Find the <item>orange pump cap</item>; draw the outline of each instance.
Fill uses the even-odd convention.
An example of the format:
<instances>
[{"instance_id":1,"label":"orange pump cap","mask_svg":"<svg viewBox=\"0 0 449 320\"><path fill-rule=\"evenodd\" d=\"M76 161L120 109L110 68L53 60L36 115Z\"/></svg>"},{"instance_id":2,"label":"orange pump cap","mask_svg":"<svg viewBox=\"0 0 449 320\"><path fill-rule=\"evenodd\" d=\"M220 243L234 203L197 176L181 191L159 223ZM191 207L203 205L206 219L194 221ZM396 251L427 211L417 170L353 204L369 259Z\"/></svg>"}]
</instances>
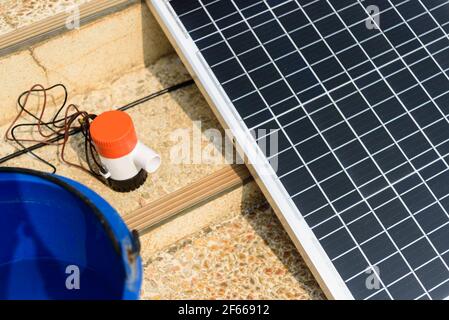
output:
<instances>
[{"instance_id":1,"label":"orange pump cap","mask_svg":"<svg viewBox=\"0 0 449 320\"><path fill-rule=\"evenodd\" d=\"M97 116L91 124L90 129L91 137L99 154L105 158L114 159L122 157L128 154L134 149L138 142L137 136L135 130L131 117L127 113L120 111L108 111Z\"/></svg>"}]
</instances>

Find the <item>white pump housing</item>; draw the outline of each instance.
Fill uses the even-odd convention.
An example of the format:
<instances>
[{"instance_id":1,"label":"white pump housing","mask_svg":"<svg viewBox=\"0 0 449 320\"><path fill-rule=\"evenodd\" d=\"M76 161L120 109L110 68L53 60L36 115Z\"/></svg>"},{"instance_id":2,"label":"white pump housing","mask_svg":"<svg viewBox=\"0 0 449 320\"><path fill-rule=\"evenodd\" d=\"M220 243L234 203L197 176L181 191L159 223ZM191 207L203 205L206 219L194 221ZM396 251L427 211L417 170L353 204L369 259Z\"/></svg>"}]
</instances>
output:
<instances>
[{"instance_id":1,"label":"white pump housing","mask_svg":"<svg viewBox=\"0 0 449 320\"><path fill-rule=\"evenodd\" d=\"M142 169L150 173L155 172L159 167L161 163L161 157L156 152L139 141L132 151L123 157L112 159L99 155L101 161L107 171L107 173L103 176L106 178L110 178L117 181L121 181L130 179L136 176Z\"/></svg>"}]
</instances>

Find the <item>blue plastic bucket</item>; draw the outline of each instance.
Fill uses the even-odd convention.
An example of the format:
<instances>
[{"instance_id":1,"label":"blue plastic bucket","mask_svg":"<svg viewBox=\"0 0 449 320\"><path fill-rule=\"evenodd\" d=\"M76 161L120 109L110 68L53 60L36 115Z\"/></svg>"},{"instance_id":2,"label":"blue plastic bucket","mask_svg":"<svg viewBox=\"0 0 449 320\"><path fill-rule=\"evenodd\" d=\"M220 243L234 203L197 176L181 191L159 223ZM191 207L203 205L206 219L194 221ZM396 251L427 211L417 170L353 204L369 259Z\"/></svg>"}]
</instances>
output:
<instances>
[{"instance_id":1,"label":"blue plastic bucket","mask_svg":"<svg viewBox=\"0 0 449 320\"><path fill-rule=\"evenodd\" d=\"M86 187L74 181L61 177L29 170L10 168L0 168L0 299L138 299L142 280L142 267L137 236L129 231L117 212L101 197Z\"/></svg>"}]
</instances>

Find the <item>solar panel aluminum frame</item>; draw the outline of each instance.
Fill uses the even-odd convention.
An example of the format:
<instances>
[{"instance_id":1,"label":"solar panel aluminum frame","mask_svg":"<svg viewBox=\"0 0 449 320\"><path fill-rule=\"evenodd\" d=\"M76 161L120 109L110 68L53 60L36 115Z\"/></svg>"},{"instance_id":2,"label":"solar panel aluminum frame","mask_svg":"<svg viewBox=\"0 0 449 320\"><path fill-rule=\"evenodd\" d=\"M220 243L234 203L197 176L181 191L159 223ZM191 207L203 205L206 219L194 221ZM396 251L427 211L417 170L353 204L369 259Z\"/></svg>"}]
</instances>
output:
<instances>
[{"instance_id":1,"label":"solar panel aluminum frame","mask_svg":"<svg viewBox=\"0 0 449 320\"><path fill-rule=\"evenodd\" d=\"M326 295L329 299L346 300L354 300L353 296L316 237L307 224L283 185L275 179L276 175L267 159L261 162L256 151L257 142L248 130L245 124L213 73L203 58L198 48L185 29L170 5L168 0L147 0L148 5L180 57L213 110L223 127L230 130L237 144L237 148L246 162L249 169L273 208L281 222L314 275Z\"/></svg>"}]
</instances>

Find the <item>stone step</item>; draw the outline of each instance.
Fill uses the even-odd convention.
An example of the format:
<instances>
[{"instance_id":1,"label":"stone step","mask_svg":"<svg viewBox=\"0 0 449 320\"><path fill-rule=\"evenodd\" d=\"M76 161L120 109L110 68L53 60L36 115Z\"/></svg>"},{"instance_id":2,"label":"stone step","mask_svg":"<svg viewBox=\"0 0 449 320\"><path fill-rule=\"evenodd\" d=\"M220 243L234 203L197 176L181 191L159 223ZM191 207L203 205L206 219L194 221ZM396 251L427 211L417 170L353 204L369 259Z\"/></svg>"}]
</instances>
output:
<instances>
[{"instance_id":1,"label":"stone step","mask_svg":"<svg viewBox=\"0 0 449 320\"><path fill-rule=\"evenodd\" d=\"M119 212L124 217L165 195L173 192L230 165L225 163L225 157L220 153L217 163L176 163L177 159L172 159L172 149L179 142L172 137L177 130L186 130L192 138L193 132L201 123L202 145L203 149L211 145L204 134L209 129L223 130L196 86L193 85L148 101L127 111L133 119L140 140L160 153L162 157L162 164L159 170L150 176L144 186L133 192L124 194L115 192L80 170L60 163L59 156L60 146L48 146L37 150L36 154L56 166L58 174L77 180L94 190L114 206ZM129 72L116 79L103 80L95 90L77 94L69 92L69 103L74 103L82 109L96 114L110 109L127 104L151 93L191 78L175 53L159 59L155 64ZM145 236L145 250L154 252L211 225L218 223L259 206L266 202L255 182L251 182L242 186L236 187L206 204L197 206L146 231ZM48 166L29 155L23 155L6 163L6 166L31 168L48 172ZM83 146L80 134L73 137L67 146L66 159L77 164ZM16 151L15 146L5 142L0 142L0 158ZM9 124L0 126L0 134L3 136Z\"/></svg>"},{"instance_id":2,"label":"stone step","mask_svg":"<svg viewBox=\"0 0 449 320\"><path fill-rule=\"evenodd\" d=\"M37 83L47 86L62 82L74 93L80 94L99 88L105 80L118 79L124 74L151 64L174 51L146 5L138 1L126 1L126 5L119 5L124 0L99 0L83 3L80 7L80 12L86 12L85 8L93 3L117 3L117 5L99 13L92 9L89 16L82 22L79 29L69 30L64 27L64 19L58 26L64 30L56 32L48 32L40 36L30 35L30 39L22 38L22 45L9 47L6 45L13 39L23 37L24 30L45 31L43 26L51 25L61 12L55 8L59 6L53 4L55 15L45 16L49 14L46 10L54 1L45 0L22 3L26 8L16 8L13 4L22 2L13 0L0 3L2 9L0 29L6 33L0 35L0 79L4 80L0 89L0 101L2 101L2 112L0 116L0 125L10 121L16 112L16 100L19 94ZM21 15L15 15L15 10L25 12ZM42 9L35 12L35 5ZM70 0L72 4L80 1ZM64 3L58 0L57 3Z\"/></svg>"},{"instance_id":3,"label":"stone step","mask_svg":"<svg viewBox=\"0 0 449 320\"><path fill-rule=\"evenodd\" d=\"M240 212L232 218L204 229L155 253L150 244L153 238L143 237L143 247L142 256L144 263L144 280L142 294L142 299L280 299L324 299L323 293L270 207L262 206L256 209ZM219 202L215 200L216 206L211 202L203 208L212 212Z\"/></svg>"}]
</instances>

